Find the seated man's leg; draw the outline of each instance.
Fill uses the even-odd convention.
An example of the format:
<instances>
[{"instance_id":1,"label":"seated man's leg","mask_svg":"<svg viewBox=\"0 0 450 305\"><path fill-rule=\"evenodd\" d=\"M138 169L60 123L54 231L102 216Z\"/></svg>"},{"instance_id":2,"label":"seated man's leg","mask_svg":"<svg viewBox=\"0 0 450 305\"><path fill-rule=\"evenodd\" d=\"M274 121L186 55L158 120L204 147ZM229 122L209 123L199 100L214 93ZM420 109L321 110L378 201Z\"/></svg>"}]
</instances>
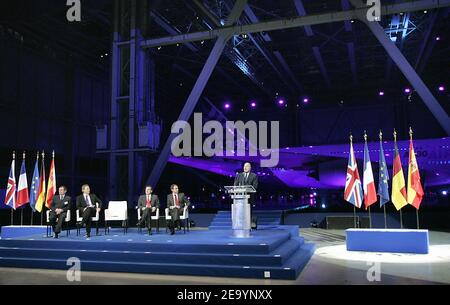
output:
<instances>
[{"instance_id":1,"label":"seated man's leg","mask_svg":"<svg viewBox=\"0 0 450 305\"><path fill-rule=\"evenodd\" d=\"M53 229L54 230L55 228L57 219L57 215L54 211L50 211L49 214L49 222Z\"/></svg>"},{"instance_id":2,"label":"seated man's leg","mask_svg":"<svg viewBox=\"0 0 450 305\"><path fill-rule=\"evenodd\" d=\"M86 225L86 234L89 235L90 235L91 227L91 217L95 215L95 209L93 208L86 208L83 213L83 218L82 222Z\"/></svg>"},{"instance_id":3,"label":"seated man's leg","mask_svg":"<svg viewBox=\"0 0 450 305\"><path fill-rule=\"evenodd\" d=\"M58 214L58 217L56 225L54 229L55 233L58 234L61 232L62 225L66 217L66 212L65 212Z\"/></svg>"}]
</instances>

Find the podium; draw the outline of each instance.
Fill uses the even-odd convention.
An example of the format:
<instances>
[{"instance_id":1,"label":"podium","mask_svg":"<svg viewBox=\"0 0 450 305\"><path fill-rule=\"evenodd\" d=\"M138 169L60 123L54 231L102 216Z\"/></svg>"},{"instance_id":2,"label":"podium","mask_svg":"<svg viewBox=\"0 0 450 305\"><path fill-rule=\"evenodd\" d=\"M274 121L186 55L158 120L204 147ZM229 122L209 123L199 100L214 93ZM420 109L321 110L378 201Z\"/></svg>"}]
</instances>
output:
<instances>
[{"instance_id":1,"label":"podium","mask_svg":"<svg viewBox=\"0 0 450 305\"><path fill-rule=\"evenodd\" d=\"M242 186L225 186L227 193L231 194L231 198L233 199L232 210L232 224L233 236L239 238L246 238L250 237L251 221L251 207L248 201L251 193L255 193L256 191L253 186L249 185Z\"/></svg>"}]
</instances>

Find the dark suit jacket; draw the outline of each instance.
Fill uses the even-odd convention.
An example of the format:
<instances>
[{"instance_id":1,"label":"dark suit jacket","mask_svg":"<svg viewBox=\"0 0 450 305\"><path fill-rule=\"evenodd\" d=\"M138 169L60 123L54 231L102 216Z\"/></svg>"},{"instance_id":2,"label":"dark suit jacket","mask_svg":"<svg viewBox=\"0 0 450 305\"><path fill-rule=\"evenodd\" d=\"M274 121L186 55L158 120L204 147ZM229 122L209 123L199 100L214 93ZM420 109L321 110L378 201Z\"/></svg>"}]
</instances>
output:
<instances>
[{"instance_id":1,"label":"dark suit jacket","mask_svg":"<svg viewBox=\"0 0 450 305\"><path fill-rule=\"evenodd\" d=\"M189 201L184 194L185 193L178 193L178 198L180 206L180 209L182 209L186 206L184 205L189 205L190 203ZM171 206L175 206L174 198L172 193L167 196L167 208L170 208Z\"/></svg>"},{"instance_id":2,"label":"dark suit jacket","mask_svg":"<svg viewBox=\"0 0 450 305\"><path fill-rule=\"evenodd\" d=\"M258 177L255 173L251 172L249 172L247 180L245 178L245 174L246 173L242 172L237 174L235 178L234 185L235 186L251 185L252 186L257 190L258 186ZM250 193L250 197L248 201L248 203L253 205L255 203L256 193Z\"/></svg>"},{"instance_id":3,"label":"dark suit jacket","mask_svg":"<svg viewBox=\"0 0 450 305\"><path fill-rule=\"evenodd\" d=\"M80 195L76 197L76 208L82 213L84 209L88 206L87 202L86 202L83 194ZM101 208L102 206L102 201L94 194L90 194L91 203L95 206L96 203L98 203L98 207Z\"/></svg>"},{"instance_id":4,"label":"dark suit jacket","mask_svg":"<svg viewBox=\"0 0 450 305\"><path fill-rule=\"evenodd\" d=\"M154 194L151 194L151 206L157 208L161 207L160 206L160 204L158 196ZM138 207L141 208L145 208L147 203L146 195L141 195L138 200Z\"/></svg>"},{"instance_id":5,"label":"dark suit jacket","mask_svg":"<svg viewBox=\"0 0 450 305\"><path fill-rule=\"evenodd\" d=\"M50 207L51 210L54 211L57 209L63 209L63 212L68 212L66 211L70 210L71 204L71 197L66 195L63 198L63 200L60 199L60 195L59 194L55 194L51 202Z\"/></svg>"},{"instance_id":6,"label":"dark suit jacket","mask_svg":"<svg viewBox=\"0 0 450 305\"><path fill-rule=\"evenodd\" d=\"M258 183L258 178L256 174L251 172L248 175L248 177L246 181L245 178L245 174L246 173L242 172L236 175L234 183L234 186L247 185L252 185L257 191Z\"/></svg>"}]
</instances>

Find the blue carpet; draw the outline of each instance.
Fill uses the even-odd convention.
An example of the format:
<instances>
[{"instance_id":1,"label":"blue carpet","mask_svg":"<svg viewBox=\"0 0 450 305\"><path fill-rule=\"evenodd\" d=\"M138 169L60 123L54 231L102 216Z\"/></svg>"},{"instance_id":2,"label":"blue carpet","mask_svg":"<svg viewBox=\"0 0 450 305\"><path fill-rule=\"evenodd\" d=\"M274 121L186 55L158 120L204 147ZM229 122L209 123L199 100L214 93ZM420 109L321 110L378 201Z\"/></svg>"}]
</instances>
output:
<instances>
[{"instance_id":1,"label":"blue carpet","mask_svg":"<svg viewBox=\"0 0 450 305\"><path fill-rule=\"evenodd\" d=\"M67 269L66 260L70 257L79 257L82 270L101 271L213 276L286 279L295 280L314 252L314 245L305 244L302 237L293 234L293 227L274 226L252 232L252 237L245 239L233 238L231 230L199 230L176 234L172 236L164 233L148 235L131 228L126 236L121 229L112 229L109 235L92 236L90 240L77 236L62 237L56 240L39 234L23 237L0 239L0 266L31 268Z\"/></svg>"}]
</instances>

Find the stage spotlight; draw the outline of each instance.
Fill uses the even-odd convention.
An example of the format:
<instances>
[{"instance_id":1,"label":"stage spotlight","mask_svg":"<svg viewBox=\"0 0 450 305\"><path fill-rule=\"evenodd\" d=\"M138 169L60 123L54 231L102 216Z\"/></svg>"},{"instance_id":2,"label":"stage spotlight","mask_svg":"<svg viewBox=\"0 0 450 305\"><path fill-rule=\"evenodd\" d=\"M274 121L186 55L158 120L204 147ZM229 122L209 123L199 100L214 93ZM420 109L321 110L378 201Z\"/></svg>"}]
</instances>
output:
<instances>
[{"instance_id":1,"label":"stage spotlight","mask_svg":"<svg viewBox=\"0 0 450 305\"><path fill-rule=\"evenodd\" d=\"M254 101L253 100L250 104L251 107L254 108L256 107L256 102Z\"/></svg>"},{"instance_id":2,"label":"stage spotlight","mask_svg":"<svg viewBox=\"0 0 450 305\"><path fill-rule=\"evenodd\" d=\"M279 105L284 105L285 101L282 99L280 99L277 101Z\"/></svg>"},{"instance_id":3,"label":"stage spotlight","mask_svg":"<svg viewBox=\"0 0 450 305\"><path fill-rule=\"evenodd\" d=\"M411 89L409 88L405 88L404 90L404 94L405 93L409 94L411 91Z\"/></svg>"},{"instance_id":4,"label":"stage spotlight","mask_svg":"<svg viewBox=\"0 0 450 305\"><path fill-rule=\"evenodd\" d=\"M309 101L310 100L306 97L304 98L303 99L303 103L308 103Z\"/></svg>"},{"instance_id":5,"label":"stage spotlight","mask_svg":"<svg viewBox=\"0 0 450 305\"><path fill-rule=\"evenodd\" d=\"M426 14L427 14L427 10L424 10L423 13Z\"/></svg>"},{"instance_id":6,"label":"stage spotlight","mask_svg":"<svg viewBox=\"0 0 450 305\"><path fill-rule=\"evenodd\" d=\"M228 109L232 106L228 103L225 103L224 108L226 109Z\"/></svg>"},{"instance_id":7,"label":"stage spotlight","mask_svg":"<svg viewBox=\"0 0 450 305\"><path fill-rule=\"evenodd\" d=\"M384 91L379 91L378 95L380 96L384 96Z\"/></svg>"},{"instance_id":8,"label":"stage spotlight","mask_svg":"<svg viewBox=\"0 0 450 305\"><path fill-rule=\"evenodd\" d=\"M247 39L248 37L248 35L244 33L240 36L244 39Z\"/></svg>"},{"instance_id":9,"label":"stage spotlight","mask_svg":"<svg viewBox=\"0 0 450 305\"><path fill-rule=\"evenodd\" d=\"M161 46L160 45L157 49L157 50L161 50Z\"/></svg>"},{"instance_id":10,"label":"stage spotlight","mask_svg":"<svg viewBox=\"0 0 450 305\"><path fill-rule=\"evenodd\" d=\"M442 92L445 90L445 87L441 85L441 86L438 87L438 90Z\"/></svg>"},{"instance_id":11,"label":"stage spotlight","mask_svg":"<svg viewBox=\"0 0 450 305\"><path fill-rule=\"evenodd\" d=\"M325 209L327 207L325 206L327 205L323 204L320 206Z\"/></svg>"},{"instance_id":12,"label":"stage spotlight","mask_svg":"<svg viewBox=\"0 0 450 305\"><path fill-rule=\"evenodd\" d=\"M448 194L447 190L444 190L440 193L445 196Z\"/></svg>"},{"instance_id":13,"label":"stage spotlight","mask_svg":"<svg viewBox=\"0 0 450 305\"><path fill-rule=\"evenodd\" d=\"M440 41L440 36L436 36L435 40L438 41Z\"/></svg>"}]
</instances>

